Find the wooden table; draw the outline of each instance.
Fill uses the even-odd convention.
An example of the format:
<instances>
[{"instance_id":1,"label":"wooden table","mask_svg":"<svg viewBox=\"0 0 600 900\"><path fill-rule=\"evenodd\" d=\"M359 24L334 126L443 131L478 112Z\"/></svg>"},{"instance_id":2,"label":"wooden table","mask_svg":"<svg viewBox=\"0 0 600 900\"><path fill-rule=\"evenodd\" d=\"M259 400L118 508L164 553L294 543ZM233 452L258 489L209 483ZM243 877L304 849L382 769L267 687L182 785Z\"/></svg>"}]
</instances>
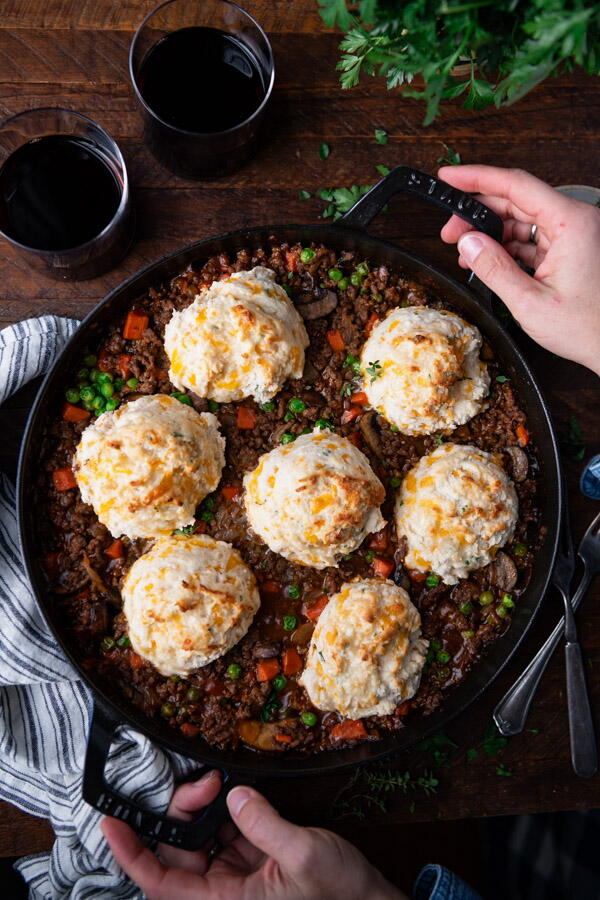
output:
<instances>
[{"instance_id":1,"label":"wooden table","mask_svg":"<svg viewBox=\"0 0 600 900\"><path fill-rule=\"evenodd\" d=\"M406 163L434 172L445 142L461 153L463 161L525 167L553 184L592 183L597 179L597 151L600 128L600 80L574 73L546 83L512 108L471 113L454 104L445 105L442 117L425 130L421 125L424 107L387 90L378 79L347 92L340 90L335 69L337 36L323 28L312 0L246 0L246 5L271 34L278 75L263 146L258 157L233 177L206 184L178 179L159 166L142 144L140 120L127 76L127 51L133 30L155 1L5 0L0 5L0 113L4 117L35 106L64 105L92 116L118 140L129 168L139 220L138 240L126 260L114 271L94 281L66 285L37 278L5 243L1 249L0 325L46 312L82 317L112 286L166 252L213 233L260 223L316 222L323 206L318 200L301 201L298 190L374 182L376 165ZM500 755L467 762L466 750L479 744L495 704L552 627L560 611L555 598L549 597L521 652L481 700L446 730L459 747L450 753L450 766L437 769L438 792L428 799L421 790L394 793L379 823L452 819L600 806L600 775L589 781L578 780L570 769L562 655L557 654L542 683L528 724L540 733L527 732L511 740ZM528 344L526 348L548 396L559 429L575 414L587 438L587 454L599 451L600 396L597 379L576 365L560 361ZM454 250L443 246L438 237L442 214L417 204L401 200L373 225L374 233L390 238L457 275ZM317 784L295 781L271 787L270 794L300 820L327 820L330 802L349 776L321 778ZM17 855L46 848L52 838L47 825L3 804L0 816L0 855ZM600 609L600 583L591 592L579 618L595 712L600 715ZM0 411L1 466L11 471L31 392L24 391ZM576 490L580 464L566 461L576 539L599 508ZM392 762L395 769L416 774L431 768L431 754L411 752ZM387 146L376 145L372 134L380 126L391 134ZM323 162L316 151L324 139L331 145L331 157ZM515 774L497 775L498 762Z\"/></svg>"}]
</instances>

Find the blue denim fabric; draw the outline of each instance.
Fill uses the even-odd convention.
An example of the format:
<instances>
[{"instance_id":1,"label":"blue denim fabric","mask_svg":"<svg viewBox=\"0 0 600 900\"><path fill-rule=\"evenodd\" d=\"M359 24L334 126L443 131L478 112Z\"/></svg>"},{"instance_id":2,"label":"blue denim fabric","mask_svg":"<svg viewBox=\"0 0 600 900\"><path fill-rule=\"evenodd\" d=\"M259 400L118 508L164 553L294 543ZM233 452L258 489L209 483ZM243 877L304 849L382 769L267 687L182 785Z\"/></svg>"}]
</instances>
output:
<instances>
[{"instance_id":1,"label":"blue denim fabric","mask_svg":"<svg viewBox=\"0 0 600 900\"><path fill-rule=\"evenodd\" d=\"M440 865L429 864L422 869L416 880L412 895L412 900L481 900L480 895L474 891L464 882L454 874Z\"/></svg>"}]
</instances>

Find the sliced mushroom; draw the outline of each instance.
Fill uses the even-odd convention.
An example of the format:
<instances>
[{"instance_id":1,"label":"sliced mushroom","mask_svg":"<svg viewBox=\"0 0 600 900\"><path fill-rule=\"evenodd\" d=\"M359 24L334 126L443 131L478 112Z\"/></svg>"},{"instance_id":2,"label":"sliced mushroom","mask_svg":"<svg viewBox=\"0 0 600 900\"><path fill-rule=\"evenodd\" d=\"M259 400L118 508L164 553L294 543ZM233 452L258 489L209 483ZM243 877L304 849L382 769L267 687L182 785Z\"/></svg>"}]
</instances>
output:
<instances>
[{"instance_id":1,"label":"sliced mushroom","mask_svg":"<svg viewBox=\"0 0 600 900\"><path fill-rule=\"evenodd\" d=\"M101 577L91 565L88 555L84 553L82 556L82 566L86 573L93 589L102 595L114 605L120 608L121 604L121 600L117 592L108 587L104 582Z\"/></svg>"},{"instance_id":2,"label":"sliced mushroom","mask_svg":"<svg viewBox=\"0 0 600 900\"><path fill-rule=\"evenodd\" d=\"M304 303L300 303L296 306L303 319L308 320L312 320L329 315L338 306L338 299L337 294L330 290L326 290L322 297Z\"/></svg>"},{"instance_id":3,"label":"sliced mushroom","mask_svg":"<svg viewBox=\"0 0 600 900\"><path fill-rule=\"evenodd\" d=\"M292 644L296 646L308 646L314 630L314 626L312 622L308 622L303 624L293 631L290 639Z\"/></svg>"},{"instance_id":4,"label":"sliced mushroom","mask_svg":"<svg viewBox=\"0 0 600 900\"><path fill-rule=\"evenodd\" d=\"M522 482L527 478L529 465L527 454L519 447L511 445L505 448L505 453L510 457L510 468L512 477L515 482Z\"/></svg>"},{"instance_id":5,"label":"sliced mushroom","mask_svg":"<svg viewBox=\"0 0 600 900\"><path fill-rule=\"evenodd\" d=\"M253 655L255 658L264 659L272 658L278 655L280 648L279 644L271 643L258 643L253 649Z\"/></svg>"},{"instance_id":6,"label":"sliced mushroom","mask_svg":"<svg viewBox=\"0 0 600 900\"><path fill-rule=\"evenodd\" d=\"M514 587L517 581L518 573L516 566L512 559L505 553L500 551L493 562L488 565L488 574L491 585L503 591L511 591Z\"/></svg>"},{"instance_id":7,"label":"sliced mushroom","mask_svg":"<svg viewBox=\"0 0 600 900\"><path fill-rule=\"evenodd\" d=\"M383 459L383 452L381 447L379 430L375 424L376 414L375 410L369 410L360 418L359 426L365 441L372 451L379 459Z\"/></svg>"},{"instance_id":8,"label":"sliced mushroom","mask_svg":"<svg viewBox=\"0 0 600 900\"><path fill-rule=\"evenodd\" d=\"M281 749L282 745L275 740L275 735L281 733L282 728L280 723L264 723L258 720L250 719L240 721L237 727L238 735L244 743L256 749L263 750L274 750Z\"/></svg>"}]
</instances>

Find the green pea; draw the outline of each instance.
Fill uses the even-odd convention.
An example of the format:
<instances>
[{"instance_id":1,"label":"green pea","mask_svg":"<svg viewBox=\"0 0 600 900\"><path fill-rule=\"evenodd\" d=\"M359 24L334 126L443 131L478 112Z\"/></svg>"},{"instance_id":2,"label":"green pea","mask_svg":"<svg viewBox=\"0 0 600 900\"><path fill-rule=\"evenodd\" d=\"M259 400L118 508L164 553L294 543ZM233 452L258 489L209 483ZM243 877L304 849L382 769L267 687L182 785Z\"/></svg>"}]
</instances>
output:
<instances>
[{"instance_id":1,"label":"green pea","mask_svg":"<svg viewBox=\"0 0 600 900\"><path fill-rule=\"evenodd\" d=\"M92 402L92 408L95 410L104 410L105 404L105 399L101 396L95 396Z\"/></svg>"},{"instance_id":2,"label":"green pea","mask_svg":"<svg viewBox=\"0 0 600 900\"><path fill-rule=\"evenodd\" d=\"M261 409L266 412L270 412L274 410L275 408L275 403L271 401L269 401L263 404L262 403Z\"/></svg>"},{"instance_id":3,"label":"green pea","mask_svg":"<svg viewBox=\"0 0 600 900\"><path fill-rule=\"evenodd\" d=\"M108 399L112 397L115 391L114 385L109 382L100 384L100 393L104 398Z\"/></svg>"},{"instance_id":4,"label":"green pea","mask_svg":"<svg viewBox=\"0 0 600 900\"><path fill-rule=\"evenodd\" d=\"M76 389L68 389L65 393L66 400L72 404L77 404L80 399L80 392Z\"/></svg>"},{"instance_id":5,"label":"green pea","mask_svg":"<svg viewBox=\"0 0 600 900\"><path fill-rule=\"evenodd\" d=\"M394 425L390 425L390 430L394 433L399 433L400 429L398 427Z\"/></svg>"},{"instance_id":6,"label":"green pea","mask_svg":"<svg viewBox=\"0 0 600 900\"><path fill-rule=\"evenodd\" d=\"M85 402L89 401L93 401L96 395L94 390L91 386L83 388L80 392L80 396L81 400Z\"/></svg>"},{"instance_id":7,"label":"green pea","mask_svg":"<svg viewBox=\"0 0 600 900\"><path fill-rule=\"evenodd\" d=\"M500 605L496 607L496 614L501 618L502 618L506 617L509 613L508 609L504 606Z\"/></svg>"},{"instance_id":8,"label":"green pea","mask_svg":"<svg viewBox=\"0 0 600 900\"><path fill-rule=\"evenodd\" d=\"M83 408L87 411L93 411L92 400L83 400L82 403Z\"/></svg>"},{"instance_id":9,"label":"green pea","mask_svg":"<svg viewBox=\"0 0 600 900\"><path fill-rule=\"evenodd\" d=\"M297 618L292 615L285 615L283 618L283 626L284 630L288 631L292 631L296 628L297 622Z\"/></svg>"},{"instance_id":10,"label":"green pea","mask_svg":"<svg viewBox=\"0 0 600 900\"><path fill-rule=\"evenodd\" d=\"M350 277L351 284L357 287L361 287L363 279L362 278L358 273L354 272Z\"/></svg>"},{"instance_id":11,"label":"green pea","mask_svg":"<svg viewBox=\"0 0 600 900\"><path fill-rule=\"evenodd\" d=\"M473 609L472 603L469 600L460 606L459 609L462 614L466 616L470 615L472 613Z\"/></svg>"},{"instance_id":12,"label":"green pea","mask_svg":"<svg viewBox=\"0 0 600 900\"><path fill-rule=\"evenodd\" d=\"M272 685L275 690L279 691L283 690L287 683L287 678L283 675L277 675L272 681Z\"/></svg>"},{"instance_id":13,"label":"green pea","mask_svg":"<svg viewBox=\"0 0 600 900\"><path fill-rule=\"evenodd\" d=\"M169 675L169 680L173 683L179 683L181 679L179 675L175 674L170 676Z\"/></svg>"},{"instance_id":14,"label":"green pea","mask_svg":"<svg viewBox=\"0 0 600 900\"><path fill-rule=\"evenodd\" d=\"M312 430L309 426L307 426L302 430L301 434L310 434Z\"/></svg>"},{"instance_id":15,"label":"green pea","mask_svg":"<svg viewBox=\"0 0 600 900\"><path fill-rule=\"evenodd\" d=\"M349 285L349 280L347 277L343 277L338 283L338 288L341 290L347 290Z\"/></svg>"},{"instance_id":16,"label":"green pea","mask_svg":"<svg viewBox=\"0 0 600 900\"><path fill-rule=\"evenodd\" d=\"M437 661L443 664L447 663L450 659L450 654L443 650L439 650L436 654Z\"/></svg>"},{"instance_id":17,"label":"green pea","mask_svg":"<svg viewBox=\"0 0 600 900\"><path fill-rule=\"evenodd\" d=\"M186 693L186 700L191 702L195 702L199 700L201 696L201 692L198 687L194 686L190 686Z\"/></svg>"},{"instance_id":18,"label":"green pea","mask_svg":"<svg viewBox=\"0 0 600 900\"><path fill-rule=\"evenodd\" d=\"M168 702L164 702L161 707L161 715L166 718L170 718L176 715L177 710L175 704Z\"/></svg>"},{"instance_id":19,"label":"green pea","mask_svg":"<svg viewBox=\"0 0 600 900\"><path fill-rule=\"evenodd\" d=\"M115 645L115 641L113 637L107 636L102 639L100 646L103 652L107 652L111 650Z\"/></svg>"},{"instance_id":20,"label":"green pea","mask_svg":"<svg viewBox=\"0 0 600 900\"><path fill-rule=\"evenodd\" d=\"M518 557L522 557L526 556L528 552L528 548L526 544L518 542L513 547L513 554Z\"/></svg>"},{"instance_id":21,"label":"green pea","mask_svg":"<svg viewBox=\"0 0 600 900\"><path fill-rule=\"evenodd\" d=\"M117 641L118 646L122 648L127 648L131 647L131 643L129 637L125 635L122 635Z\"/></svg>"},{"instance_id":22,"label":"green pea","mask_svg":"<svg viewBox=\"0 0 600 900\"><path fill-rule=\"evenodd\" d=\"M219 411L220 405L218 402L212 399L209 399L208 403L209 411L213 413L215 413Z\"/></svg>"},{"instance_id":23,"label":"green pea","mask_svg":"<svg viewBox=\"0 0 600 900\"><path fill-rule=\"evenodd\" d=\"M291 584L287 586L287 592L290 597L294 599L299 598L301 591L300 586L296 584Z\"/></svg>"},{"instance_id":24,"label":"green pea","mask_svg":"<svg viewBox=\"0 0 600 900\"><path fill-rule=\"evenodd\" d=\"M400 487L401 483L401 479L396 476L392 476L394 477L390 478L389 483L392 488L396 488Z\"/></svg>"},{"instance_id":25,"label":"green pea","mask_svg":"<svg viewBox=\"0 0 600 900\"><path fill-rule=\"evenodd\" d=\"M332 423L326 419L320 418L315 421L315 427L322 429L332 429L333 427Z\"/></svg>"},{"instance_id":26,"label":"green pea","mask_svg":"<svg viewBox=\"0 0 600 900\"><path fill-rule=\"evenodd\" d=\"M86 381L89 377L89 369L87 368L80 368L76 374L77 379L80 381Z\"/></svg>"},{"instance_id":27,"label":"green pea","mask_svg":"<svg viewBox=\"0 0 600 900\"><path fill-rule=\"evenodd\" d=\"M89 373L90 382L95 383L98 381L98 377L101 373L100 372L97 368L92 368Z\"/></svg>"},{"instance_id":28,"label":"green pea","mask_svg":"<svg viewBox=\"0 0 600 900\"><path fill-rule=\"evenodd\" d=\"M439 584L441 580L440 576L433 574L428 575L425 581L427 587L434 587Z\"/></svg>"},{"instance_id":29,"label":"green pea","mask_svg":"<svg viewBox=\"0 0 600 900\"><path fill-rule=\"evenodd\" d=\"M307 711L303 711L300 717L304 725L308 727L313 727L317 722L317 717L314 713Z\"/></svg>"},{"instance_id":30,"label":"green pea","mask_svg":"<svg viewBox=\"0 0 600 900\"><path fill-rule=\"evenodd\" d=\"M86 366L90 368L95 366L97 361L97 356L93 354L89 354L84 357L84 362Z\"/></svg>"},{"instance_id":31,"label":"green pea","mask_svg":"<svg viewBox=\"0 0 600 900\"><path fill-rule=\"evenodd\" d=\"M430 648L427 653L426 656L426 663L430 663L429 664L433 662L435 658L435 654L434 650Z\"/></svg>"},{"instance_id":32,"label":"green pea","mask_svg":"<svg viewBox=\"0 0 600 900\"><path fill-rule=\"evenodd\" d=\"M514 608L515 604L512 598L512 594L508 593L504 593L501 598L501 602L503 606L509 609Z\"/></svg>"},{"instance_id":33,"label":"green pea","mask_svg":"<svg viewBox=\"0 0 600 900\"><path fill-rule=\"evenodd\" d=\"M311 248L305 248L301 251L300 258L301 262L305 264L311 261L315 256L315 251Z\"/></svg>"},{"instance_id":34,"label":"green pea","mask_svg":"<svg viewBox=\"0 0 600 900\"><path fill-rule=\"evenodd\" d=\"M234 680L238 679L241 675L242 671L241 666L237 664L230 664L226 671L227 677Z\"/></svg>"},{"instance_id":35,"label":"green pea","mask_svg":"<svg viewBox=\"0 0 600 900\"><path fill-rule=\"evenodd\" d=\"M337 282L341 280L343 274L341 270L337 268L332 268L328 270L328 277L332 280Z\"/></svg>"},{"instance_id":36,"label":"green pea","mask_svg":"<svg viewBox=\"0 0 600 900\"><path fill-rule=\"evenodd\" d=\"M369 268L366 262L362 262L354 269L355 273L364 278L369 274Z\"/></svg>"},{"instance_id":37,"label":"green pea","mask_svg":"<svg viewBox=\"0 0 600 900\"><path fill-rule=\"evenodd\" d=\"M115 390L119 391L123 389L124 385L124 380L120 377L116 377L113 382Z\"/></svg>"},{"instance_id":38,"label":"green pea","mask_svg":"<svg viewBox=\"0 0 600 900\"><path fill-rule=\"evenodd\" d=\"M126 381L126 386L132 390L133 390L138 387L139 381L137 378L134 377L130 378Z\"/></svg>"},{"instance_id":39,"label":"green pea","mask_svg":"<svg viewBox=\"0 0 600 900\"><path fill-rule=\"evenodd\" d=\"M292 398L289 402L288 406L290 410L294 413L299 413L303 412L306 408L306 404L302 399L298 398Z\"/></svg>"},{"instance_id":40,"label":"green pea","mask_svg":"<svg viewBox=\"0 0 600 900\"><path fill-rule=\"evenodd\" d=\"M295 441L295 435L287 432L281 435L281 443L283 444L287 444L292 442Z\"/></svg>"},{"instance_id":41,"label":"green pea","mask_svg":"<svg viewBox=\"0 0 600 900\"><path fill-rule=\"evenodd\" d=\"M480 604L484 606L490 604L494 602L494 596L492 592L488 590L483 592L479 596L479 600Z\"/></svg>"},{"instance_id":42,"label":"green pea","mask_svg":"<svg viewBox=\"0 0 600 900\"><path fill-rule=\"evenodd\" d=\"M441 644L438 639L432 638L430 641L430 645L433 650L436 651L441 649Z\"/></svg>"},{"instance_id":43,"label":"green pea","mask_svg":"<svg viewBox=\"0 0 600 900\"><path fill-rule=\"evenodd\" d=\"M104 407L105 411L113 411L117 409L120 405L120 401L116 397L112 397L107 399Z\"/></svg>"},{"instance_id":44,"label":"green pea","mask_svg":"<svg viewBox=\"0 0 600 900\"><path fill-rule=\"evenodd\" d=\"M96 383L101 385L102 384L113 383L113 377L111 373L107 372L101 371L96 379Z\"/></svg>"},{"instance_id":45,"label":"green pea","mask_svg":"<svg viewBox=\"0 0 600 900\"><path fill-rule=\"evenodd\" d=\"M176 399L183 404L191 406L191 400L185 393L176 392L170 395Z\"/></svg>"}]
</instances>

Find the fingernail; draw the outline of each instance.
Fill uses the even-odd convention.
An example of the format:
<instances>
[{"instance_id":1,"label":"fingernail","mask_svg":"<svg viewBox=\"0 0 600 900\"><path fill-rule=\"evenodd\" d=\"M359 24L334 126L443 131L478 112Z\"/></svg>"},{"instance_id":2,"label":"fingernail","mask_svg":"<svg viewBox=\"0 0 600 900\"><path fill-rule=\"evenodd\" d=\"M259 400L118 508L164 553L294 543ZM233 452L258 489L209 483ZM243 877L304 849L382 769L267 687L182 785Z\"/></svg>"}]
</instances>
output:
<instances>
[{"instance_id":1,"label":"fingernail","mask_svg":"<svg viewBox=\"0 0 600 900\"><path fill-rule=\"evenodd\" d=\"M216 770L210 770L197 780L192 783L195 785L200 785L205 783L211 780L219 775L219 770L215 769Z\"/></svg>"},{"instance_id":2,"label":"fingernail","mask_svg":"<svg viewBox=\"0 0 600 900\"><path fill-rule=\"evenodd\" d=\"M460 254L468 264L472 264L480 253L484 248L485 244L479 235L472 233L466 233L458 240L458 249Z\"/></svg>"},{"instance_id":3,"label":"fingernail","mask_svg":"<svg viewBox=\"0 0 600 900\"><path fill-rule=\"evenodd\" d=\"M235 816L239 814L250 798L250 792L244 787L234 787L227 797L227 803L231 813Z\"/></svg>"}]
</instances>

